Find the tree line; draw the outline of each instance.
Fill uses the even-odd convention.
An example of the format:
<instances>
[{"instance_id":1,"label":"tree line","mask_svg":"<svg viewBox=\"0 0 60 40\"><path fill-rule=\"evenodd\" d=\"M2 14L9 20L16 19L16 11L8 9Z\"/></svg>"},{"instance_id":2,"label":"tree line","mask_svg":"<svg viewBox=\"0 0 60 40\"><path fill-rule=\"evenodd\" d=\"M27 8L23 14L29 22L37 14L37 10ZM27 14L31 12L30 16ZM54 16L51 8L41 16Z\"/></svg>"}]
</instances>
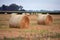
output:
<instances>
[{"instance_id":1,"label":"tree line","mask_svg":"<svg viewBox=\"0 0 60 40\"><path fill-rule=\"evenodd\" d=\"M24 11L26 10L22 8L24 7L20 5L20 6L16 4L12 4L8 6L4 4L0 7L0 11L20 11L18 10L23 11Z\"/></svg>"}]
</instances>

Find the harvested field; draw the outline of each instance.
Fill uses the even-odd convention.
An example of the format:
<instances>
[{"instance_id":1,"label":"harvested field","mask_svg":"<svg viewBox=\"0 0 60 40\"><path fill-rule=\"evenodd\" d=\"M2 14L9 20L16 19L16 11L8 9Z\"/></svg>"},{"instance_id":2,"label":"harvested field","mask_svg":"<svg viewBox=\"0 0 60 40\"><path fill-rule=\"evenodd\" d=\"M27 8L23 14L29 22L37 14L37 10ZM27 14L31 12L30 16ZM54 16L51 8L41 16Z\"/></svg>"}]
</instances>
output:
<instances>
[{"instance_id":1,"label":"harvested field","mask_svg":"<svg viewBox=\"0 0 60 40\"><path fill-rule=\"evenodd\" d=\"M50 15L54 17L53 18L54 20L52 24L48 25L38 25L37 22L37 16L36 15L32 15L28 16L30 20L30 24L29 28L25 29L11 28L9 28L9 18L12 16L9 14L0 14L0 40L60 40L60 15Z\"/></svg>"}]
</instances>

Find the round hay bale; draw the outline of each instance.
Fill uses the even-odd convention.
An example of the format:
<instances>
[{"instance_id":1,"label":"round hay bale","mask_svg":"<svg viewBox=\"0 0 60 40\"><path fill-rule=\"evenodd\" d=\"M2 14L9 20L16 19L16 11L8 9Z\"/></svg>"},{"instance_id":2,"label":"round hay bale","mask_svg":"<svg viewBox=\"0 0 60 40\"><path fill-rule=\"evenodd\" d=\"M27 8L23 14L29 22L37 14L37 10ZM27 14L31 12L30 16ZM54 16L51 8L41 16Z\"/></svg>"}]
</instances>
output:
<instances>
[{"instance_id":1,"label":"round hay bale","mask_svg":"<svg viewBox=\"0 0 60 40\"><path fill-rule=\"evenodd\" d=\"M16 13L12 13L11 16L12 17L18 14Z\"/></svg>"},{"instance_id":2,"label":"round hay bale","mask_svg":"<svg viewBox=\"0 0 60 40\"><path fill-rule=\"evenodd\" d=\"M30 13L26 13L27 16L30 16Z\"/></svg>"},{"instance_id":3,"label":"round hay bale","mask_svg":"<svg viewBox=\"0 0 60 40\"><path fill-rule=\"evenodd\" d=\"M6 12L5 14L7 14Z\"/></svg>"},{"instance_id":4,"label":"round hay bale","mask_svg":"<svg viewBox=\"0 0 60 40\"><path fill-rule=\"evenodd\" d=\"M9 26L12 28L25 28L29 27L29 18L27 16L23 15L14 15L16 14L12 15L9 21Z\"/></svg>"},{"instance_id":5,"label":"round hay bale","mask_svg":"<svg viewBox=\"0 0 60 40\"><path fill-rule=\"evenodd\" d=\"M22 15L30 16L29 15L31 14L27 13L23 13Z\"/></svg>"},{"instance_id":6,"label":"round hay bale","mask_svg":"<svg viewBox=\"0 0 60 40\"><path fill-rule=\"evenodd\" d=\"M40 24L46 24L47 25L52 23L53 21L53 19L51 15L47 14L39 14L38 17L38 21L37 19L39 25Z\"/></svg>"},{"instance_id":7,"label":"round hay bale","mask_svg":"<svg viewBox=\"0 0 60 40\"><path fill-rule=\"evenodd\" d=\"M22 15L25 15L25 13L22 13Z\"/></svg>"}]
</instances>

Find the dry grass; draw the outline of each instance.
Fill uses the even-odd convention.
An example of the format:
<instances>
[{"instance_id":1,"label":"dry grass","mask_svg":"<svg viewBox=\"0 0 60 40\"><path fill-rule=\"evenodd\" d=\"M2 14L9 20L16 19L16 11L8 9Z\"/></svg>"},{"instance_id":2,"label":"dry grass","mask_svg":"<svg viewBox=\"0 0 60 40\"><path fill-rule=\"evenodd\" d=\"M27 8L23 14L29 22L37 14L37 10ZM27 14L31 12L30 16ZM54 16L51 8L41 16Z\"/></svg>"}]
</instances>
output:
<instances>
[{"instance_id":1,"label":"dry grass","mask_svg":"<svg viewBox=\"0 0 60 40\"><path fill-rule=\"evenodd\" d=\"M0 14L0 37L1 39L4 38L4 40L60 40L60 15L52 15L54 20L53 24L49 25L38 25L37 22L37 16L35 15L31 15L29 16L30 20L30 27L27 29L21 29L13 28L9 28L9 23L8 25L9 21L8 23L10 16L11 18L10 14Z\"/></svg>"}]
</instances>

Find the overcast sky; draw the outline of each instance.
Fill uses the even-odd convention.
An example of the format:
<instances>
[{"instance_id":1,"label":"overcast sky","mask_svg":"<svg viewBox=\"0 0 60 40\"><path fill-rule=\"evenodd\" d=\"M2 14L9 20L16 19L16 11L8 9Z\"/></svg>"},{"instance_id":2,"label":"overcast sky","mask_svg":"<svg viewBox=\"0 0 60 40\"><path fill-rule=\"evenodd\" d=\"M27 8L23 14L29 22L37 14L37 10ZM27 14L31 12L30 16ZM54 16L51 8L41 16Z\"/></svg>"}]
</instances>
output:
<instances>
[{"instance_id":1,"label":"overcast sky","mask_svg":"<svg viewBox=\"0 0 60 40\"><path fill-rule=\"evenodd\" d=\"M22 5L24 9L29 10L42 10L40 9L47 10L60 10L60 0L0 0L0 6L4 5L2 4L9 5L13 3L17 4L18 5Z\"/></svg>"}]
</instances>

